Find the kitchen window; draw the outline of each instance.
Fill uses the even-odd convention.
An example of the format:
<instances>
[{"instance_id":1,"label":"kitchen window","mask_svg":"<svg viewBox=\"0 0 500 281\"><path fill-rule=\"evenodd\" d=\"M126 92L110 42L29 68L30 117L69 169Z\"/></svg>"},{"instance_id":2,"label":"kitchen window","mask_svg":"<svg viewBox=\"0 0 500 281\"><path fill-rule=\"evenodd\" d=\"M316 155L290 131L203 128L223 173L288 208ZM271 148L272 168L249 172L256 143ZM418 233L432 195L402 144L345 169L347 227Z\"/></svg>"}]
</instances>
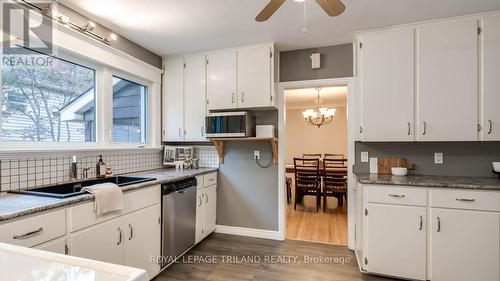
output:
<instances>
[{"instance_id":1,"label":"kitchen window","mask_svg":"<svg viewBox=\"0 0 500 281\"><path fill-rule=\"evenodd\" d=\"M96 94L96 70L71 61L39 53L23 47L16 47L3 49L2 60L1 94L0 101L1 108L0 125L0 141L4 143L10 142L47 143L67 143L71 142L88 143L96 142L95 98Z\"/></svg>"},{"instance_id":2,"label":"kitchen window","mask_svg":"<svg viewBox=\"0 0 500 281\"><path fill-rule=\"evenodd\" d=\"M148 90L147 86L137 83L115 76L113 76L113 99L112 103L113 109L113 116L112 139L114 143L147 143L147 96Z\"/></svg>"}]
</instances>

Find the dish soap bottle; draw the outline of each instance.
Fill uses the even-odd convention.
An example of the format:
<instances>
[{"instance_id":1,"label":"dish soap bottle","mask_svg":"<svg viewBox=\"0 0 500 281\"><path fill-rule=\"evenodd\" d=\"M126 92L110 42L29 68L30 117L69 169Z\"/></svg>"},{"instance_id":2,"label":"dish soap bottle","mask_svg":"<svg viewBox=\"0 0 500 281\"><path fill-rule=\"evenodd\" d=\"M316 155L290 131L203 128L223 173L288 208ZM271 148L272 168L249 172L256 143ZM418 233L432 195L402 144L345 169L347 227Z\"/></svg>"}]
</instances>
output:
<instances>
[{"instance_id":1,"label":"dish soap bottle","mask_svg":"<svg viewBox=\"0 0 500 281\"><path fill-rule=\"evenodd\" d=\"M102 158L102 155L99 155L99 160L96 164L96 177L99 178L104 178L106 174L106 166Z\"/></svg>"}]
</instances>

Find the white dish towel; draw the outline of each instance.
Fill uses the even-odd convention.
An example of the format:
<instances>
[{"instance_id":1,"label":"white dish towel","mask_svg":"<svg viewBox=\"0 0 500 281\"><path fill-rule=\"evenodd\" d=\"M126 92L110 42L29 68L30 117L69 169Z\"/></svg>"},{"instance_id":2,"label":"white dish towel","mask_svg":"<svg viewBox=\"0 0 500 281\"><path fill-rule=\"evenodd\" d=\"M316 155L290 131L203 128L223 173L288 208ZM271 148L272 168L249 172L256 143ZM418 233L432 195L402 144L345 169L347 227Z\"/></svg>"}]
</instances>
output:
<instances>
[{"instance_id":1,"label":"white dish towel","mask_svg":"<svg viewBox=\"0 0 500 281\"><path fill-rule=\"evenodd\" d=\"M106 213L123 209L123 193L121 188L117 185L113 183L103 183L85 187L82 190L93 194L95 198L95 211L98 217L99 216Z\"/></svg>"}]
</instances>

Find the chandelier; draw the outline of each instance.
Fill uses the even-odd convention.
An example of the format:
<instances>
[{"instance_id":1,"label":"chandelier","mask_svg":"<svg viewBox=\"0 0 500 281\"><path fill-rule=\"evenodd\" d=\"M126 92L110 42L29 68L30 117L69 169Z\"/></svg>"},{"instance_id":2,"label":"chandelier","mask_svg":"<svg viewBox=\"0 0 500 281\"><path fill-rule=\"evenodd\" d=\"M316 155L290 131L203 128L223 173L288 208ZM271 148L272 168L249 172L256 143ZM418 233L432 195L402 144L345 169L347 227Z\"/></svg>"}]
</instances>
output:
<instances>
[{"instance_id":1,"label":"chandelier","mask_svg":"<svg viewBox=\"0 0 500 281\"><path fill-rule=\"evenodd\" d=\"M332 121L336 111L336 109L332 109L323 107L320 107L320 94L321 88L316 88L317 92L317 96L316 105L315 109L306 109L303 113L304 118L307 124L311 125L316 126L319 128L323 125L327 125L328 124Z\"/></svg>"}]
</instances>

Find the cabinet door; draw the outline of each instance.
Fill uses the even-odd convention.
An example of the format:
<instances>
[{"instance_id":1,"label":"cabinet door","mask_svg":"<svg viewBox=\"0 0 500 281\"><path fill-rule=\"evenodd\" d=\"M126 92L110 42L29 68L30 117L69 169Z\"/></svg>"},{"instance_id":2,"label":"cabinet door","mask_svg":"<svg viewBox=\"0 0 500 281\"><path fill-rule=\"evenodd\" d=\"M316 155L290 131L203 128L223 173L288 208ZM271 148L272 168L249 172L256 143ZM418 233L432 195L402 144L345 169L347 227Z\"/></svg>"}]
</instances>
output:
<instances>
[{"instance_id":1,"label":"cabinet door","mask_svg":"<svg viewBox=\"0 0 500 281\"><path fill-rule=\"evenodd\" d=\"M364 34L362 38L362 47L361 51L362 61L362 136L364 141L414 141L414 29L401 29Z\"/></svg>"},{"instance_id":2,"label":"cabinet door","mask_svg":"<svg viewBox=\"0 0 500 281\"><path fill-rule=\"evenodd\" d=\"M500 103L500 79L497 77L500 72L500 16L493 17L488 17L483 20L483 83L482 114L482 140L492 140L496 141L500 140L500 110L497 108Z\"/></svg>"},{"instance_id":3,"label":"cabinet door","mask_svg":"<svg viewBox=\"0 0 500 281\"><path fill-rule=\"evenodd\" d=\"M123 264L123 247L125 236L125 230L122 225L122 218L117 218L73 233L69 239L70 243L70 253L74 256L92 259L118 264Z\"/></svg>"},{"instance_id":4,"label":"cabinet door","mask_svg":"<svg viewBox=\"0 0 500 281\"><path fill-rule=\"evenodd\" d=\"M237 70L236 65L236 51L232 50L226 52L207 54L207 89L208 109L229 109L237 107L237 96L236 98L237 90L237 78L236 74Z\"/></svg>"},{"instance_id":5,"label":"cabinet door","mask_svg":"<svg viewBox=\"0 0 500 281\"><path fill-rule=\"evenodd\" d=\"M185 64L184 75L184 124L186 133L185 138L186 141L202 141L206 140L204 136L205 130L204 126L206 109L206 60L204 55L197 55L199 56L186 57L184 60Z\"/></svg>"},{"instance_id":6,"label":"cabinet door","mask_svg":"<svg viewBox=\"0 0 500 281\"><path fill-rule=\"evenodd\" d=\"M426 280L426 207L420 207L404 206L369 203L366 206L368 212L365 217L366 221L365 228L363 229L365 242L363 246L364 255L366 259L364 268L369 272L420 280Z\"/></svg>"},{"instance_id":7,"label":"cabinet door","mask_svg":"<svg viewBox=\"0 0 500 281\"><path fill-rule=\"evenodd\" d=\"M140 268L147 270L148 274L150 278L154 277L159 271L159 264L150 262L150 257L160 255L160 240L159 205L155 205L150 207L134 212L124 217L124 265Z\"/></svg>"},{"instance_id":8,"label":"cabinet door","mask_svg":"<svg viewBox=\"0 0 500 281\"><path fill-rule=\"evenodd\" d=\"M429 24L418 28L418 77L417 110L418 129L417 140L424 141L477 141L477 129L478 121L477 117L478 99L478 45L477 24L476 20L457 21Z\"/></svg>"},{"instance_id":9,"label":"cabinet door","mask_svg":"<svg viewBox=\"0 0 500 281\"><path fill-rule=\"evenodd\" d=\"M467 280L500 280L499 266L500 262L500 231L500 214L491 212L469 211L447 209L431 208L431 218L432 226L430 238L430 277L431 281L452 280L456 281Z\"/></svg>"},{"instance_id":10,"label":"cabinet door","mask_svg":"<svg viewBox=\"0 0 500 281\"><path fill-rule=\"evenodd\" d=\"M217 195L216 186L211 186L204 189L204 200L205 204L204 208L203 225L203 236L205 237L214 231L216 227L216 209Z\"/></svg>"},{"instance_id":11,"label":"cabinet door","mask_svg":"<svg viewBox=\"0 0 500 281\"><path fill-rule=\"evenodd\" d=\"M271 48L268 46L260 46L258 47L244 48L238 50L238 69L237 73L238 79L238 108L244 108L265 107L271 105L271 55Z\"/></svg>"},{"instance_id":12,"label":"cabinet door","mask_svg":"<svg viewBox=\"0 0 500 281\"><path fill-rule=\"evenodd\" d=\"M47 251L60 254L66 254L66 238L64 237L62 238L57 239L38 245L33 248L37 249Z\"/></svg>"},{"instance_id":13,"label":"cabinet door","mask_svg":"<svg viewBox=\"0 0 500 281\"><path fill-rule=\"evenodd\" d=\"M196 228L195 243L199 243L203 238L204 230L203 232L204 222L204 211L205 205L204 201L205 197L204 195L204 191L201 187L197 190L196 221Z\"/></svg>"},{"instance_id":14,"label":"cabinet door","mask_svg":"<svg viewBox=\"0 0 500 281\"><path fill-rule=\"evenodd\" d=\"M166 68L164 76L165 83L164 87L162 112L163 120L162 141L176 141L183 140L184 136L183 113L183 107L184 101L183 97L184 93L184 80L183 76L184 66L183 58L168 60L166 63Z\"/></svg>"}]
</instances>

